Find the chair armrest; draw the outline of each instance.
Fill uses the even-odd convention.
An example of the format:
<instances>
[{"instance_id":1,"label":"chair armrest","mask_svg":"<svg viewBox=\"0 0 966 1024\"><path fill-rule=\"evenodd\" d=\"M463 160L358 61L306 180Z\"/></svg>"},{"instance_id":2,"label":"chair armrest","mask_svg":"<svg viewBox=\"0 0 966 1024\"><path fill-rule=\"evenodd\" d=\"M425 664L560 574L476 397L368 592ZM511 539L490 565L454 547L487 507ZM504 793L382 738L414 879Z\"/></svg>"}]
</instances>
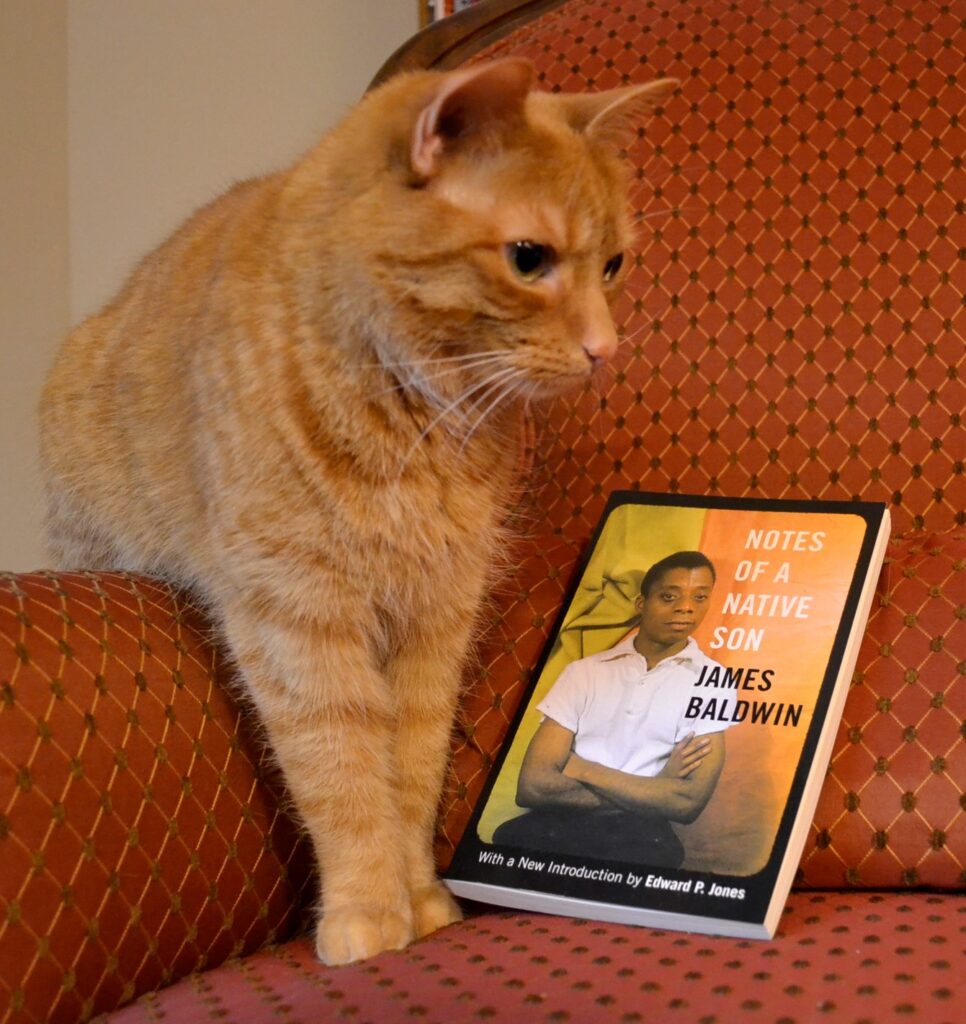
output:
<instances>
[{"instance_id":1,"label":"chair armrest","mask_svg":"<svg viewBox=\"0 0 966 1024\"><path fill-rule=\"evenodd\" d=\"M0 916L0 990L37 1020L101 1012L195 970L253 950L290 932L311 877L310 857L284 807L284 793L249 716L231 693L231 668L213 640L213 627L187 598L151 580L127 575L82 573L0 576Z\"/></svg>"}]
</instances>

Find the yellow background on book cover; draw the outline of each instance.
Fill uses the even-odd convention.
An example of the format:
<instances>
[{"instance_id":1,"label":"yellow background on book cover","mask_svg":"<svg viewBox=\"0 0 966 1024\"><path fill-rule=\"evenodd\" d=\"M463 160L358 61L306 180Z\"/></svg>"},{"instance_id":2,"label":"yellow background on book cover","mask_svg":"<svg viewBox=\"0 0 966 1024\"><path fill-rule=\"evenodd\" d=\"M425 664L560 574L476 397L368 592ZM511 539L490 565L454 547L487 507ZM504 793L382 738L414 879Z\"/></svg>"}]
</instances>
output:
<instances>
[{"instance_id":1,"label":"yellow background on book cover","mask_svg":"<svg viewBox=\"0 0 966 1024\"><path fill-rule=\"evenodd\" d=\"M723 697L773 704L767 725L747 719L726 729L726 766L712 799L693 825L675 826L686 848L685 869L747 876L761 869L768 860L826 669L866 528L860 515L707 509L629 504L613 509L577 588L556 643L539 678L531 701L479 822L478 834L489 843L496 826L522 812L513 799L521 763L541 716L534 708L569 662L611 647L637 625L633 604L645 571L655 562L678 550L700 550L714 562L717 578L711 608L693 637L706 654L730 669L771 669L773 683L768 691L697 687L703 714L720 707ZM753 605L755 615L725 609ZM796 725L788 714L802 706ZM761 544L748 546L753 535Z\"/></svg>"}]
</instances>

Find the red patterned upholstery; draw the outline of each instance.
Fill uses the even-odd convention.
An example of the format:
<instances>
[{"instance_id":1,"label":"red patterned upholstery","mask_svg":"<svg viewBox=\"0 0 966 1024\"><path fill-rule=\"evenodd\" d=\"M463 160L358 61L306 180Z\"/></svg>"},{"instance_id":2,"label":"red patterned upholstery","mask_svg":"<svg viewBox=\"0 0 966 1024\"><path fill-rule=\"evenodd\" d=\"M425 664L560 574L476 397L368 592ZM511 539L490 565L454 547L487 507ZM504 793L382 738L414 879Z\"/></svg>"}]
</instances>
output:
<instances>
[{"instance_id":1,"label":"red patterned upholstery","mask_svg":"<svg viewBox=\"0 0 966 1024\"><path fill-rule=\"evenodd\" d=\"M802 881L818 887L853 886L899 888L919 885L963 889L966 885L966 613L966 533L919 537L893 546L880 590L880 602L872 617L813 826L813 836L802 862Z\"/></svg>"},{"instance_id":2,"label":"red patterned upholstery","mask_svg":"<svg viewBox=\"0 0 966 1024\"><path fill-rule=\"evenodd\" d=\"M520 914L488 913L432 937L408 951L382 956L373 964L320 972L307 941L271 948L210 975L191 978L112 1017L112 1024L131 1024L236 1021L355 1021L376 1024L417 1020L432 1024L460 1024L480 1021L591 1024L659 1021L663 1024L757 1020L792 1022L921 1020L936 1024L958 1020L956 1000L963 949L948 940L966 925L966 906L921 895L863 898L852 895L798 893L789 901L782 928L773 943L719 939ZM933 944L928 964L914 962L914 945Z\"/></svg>"},{"instance_id":3,"label":"red patterned upholstery","mask_svg":"<svg viewBox=\"0 0 966 1024\"><path fill-rule=\"evenodd\" d=\"M640 181L634 195L643 241L620 318L627 336L616 372L578 403L562 403L547 416L537 463L551 484L539 505L569 537L584 537L614 484L681 492L884 500L893 504L896 530L927 526L937 532L966 524L962 416L966 395L962 365L966 319L966 187L963 179L966 29L958 6L922 0L755 2L751 0L654 0L606 3L574 0L479 55L522 55L536 62L546 87L579 91L670 74L683 84L628 155Z\"/></svg>"},{"instance_id":4,"label":"red patterned upholstery","mask_svg":"<svg viewBox=\"0 0 966 1024\"><path fill-rule=\"evenodd\" d=\"M536 536L523 552L517 601L501 609L499 639L486 649L486 672L466 701L466 728L448 798L441 858L459 837L549 626L573 568L610 491L618 487L745 496L884 500L891 504L896 539L816 821L814 844L804 858L802 881L814 885L966 884L966 690L966 582L964 578L966 350L966 124L966 21L951 6L907 0L893 3L789 3L572 0L478 56L524 55L536 64L546 87L573 91L670 74L684 84L627 155L641 182L635 194L643 246L619 318L626 338L613 372L576 402L559 402L539 417L531 500Z\"/></svg>"},{"instance_id":5,"label":"red patterned upholstery","mask_svg":"<svg viewBox=\"0 0 966 1024\"><path fill-rule=\"evenodd\" d=\"M230 695L230 674L209 641L210 625L191 604L151 581L115 575L7 576L0 584L0 1020L75 1021L110 1008L195 970L210 968L292 933L310 885L310 861L284 808L284 795L265 753Z\"/></svg>"},{"instance_id":6,"label":"red patterned upholstery","mask_svg":"<svg viewBox=\"0 0 966 1024\"><path fill-rule=\"evenodd\" d=\"M775 942L752 943L485 911L404 951L340 970L322 969L296 934L313 889L310 867L262 750L231 694L230 677L196 608L152 581L108 574L8 577L0 593L0 1022L70 1022L109 1012L119 1021L611 1021L955 1021L962 1017L966 908L966 496L962 415L966 399L966 126L966 14L961 4L902 0L569 0L483 53L527 55L549 88L577 89L674 74L684 85L629 151L643 244L618 317L625 339L617 365L593 390L539 412L516 568L496 594L461 716L438 840L444 863L480 791L607 493L615 487L740 495L883 499L891 503L896 531L798 882Z\"/></svg>"}]
</instances>

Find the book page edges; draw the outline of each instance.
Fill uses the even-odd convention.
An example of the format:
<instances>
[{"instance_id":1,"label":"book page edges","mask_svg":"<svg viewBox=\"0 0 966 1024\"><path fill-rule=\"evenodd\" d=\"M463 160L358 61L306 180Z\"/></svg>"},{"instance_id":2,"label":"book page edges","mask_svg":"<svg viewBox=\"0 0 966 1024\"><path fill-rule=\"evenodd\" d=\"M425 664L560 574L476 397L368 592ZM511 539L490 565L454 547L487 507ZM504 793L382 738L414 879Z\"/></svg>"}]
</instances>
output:
<instances>
[{"instance_id":1,"label":"book page edges","mask_svg":"<svg viewBox=\"0 0 966 1024\"><path fill-rule=\"evenodd\" d=\"M456 896L520 910L559 915L568 917L701 934L756 939L769 939L773 937L774 927L769 931L766 924L648 909L622 904L618 904L568 897L519 888L511 888L483 883L445 878L445 884Z\"/></svg>"},{"instance_id":2,"label":"book page edges","mask_svg":"<svg viewBox=\"0 0 966 1024\"><path fill-rule=\"evenodd\" d=\"M869 560L869 565L856 608L853 623L843 656L830 704L821 730L809 776L804 789L784 859L775 881L772 894L764 920L764 926L774 934L801 859L826 775L835 739L839 726L865 632L891 531L891 518L887 508L883 514L875 544Z\"/></svg>"}]
</instances>

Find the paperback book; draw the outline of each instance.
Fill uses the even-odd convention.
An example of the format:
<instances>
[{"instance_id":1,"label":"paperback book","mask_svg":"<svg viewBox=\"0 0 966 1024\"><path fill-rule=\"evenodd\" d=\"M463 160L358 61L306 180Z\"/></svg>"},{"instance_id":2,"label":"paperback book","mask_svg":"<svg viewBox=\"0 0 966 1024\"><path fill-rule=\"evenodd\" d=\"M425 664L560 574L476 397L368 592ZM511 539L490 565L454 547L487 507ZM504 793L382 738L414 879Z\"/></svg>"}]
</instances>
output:
<instances>
[{"instance_id":1,"label":"paperback book","mask_svg":"<svg viewBox=\"0 0 966 1024\"><path fill-rule=\"evenodd\" d=\"M752 938L772 937L806 843L890 535L888 509L876 503L738 499L618 492L611 496L493 772L453 858L445 880L455 895L505 906L609 921Z\"/></svg>"}]
</instances>

